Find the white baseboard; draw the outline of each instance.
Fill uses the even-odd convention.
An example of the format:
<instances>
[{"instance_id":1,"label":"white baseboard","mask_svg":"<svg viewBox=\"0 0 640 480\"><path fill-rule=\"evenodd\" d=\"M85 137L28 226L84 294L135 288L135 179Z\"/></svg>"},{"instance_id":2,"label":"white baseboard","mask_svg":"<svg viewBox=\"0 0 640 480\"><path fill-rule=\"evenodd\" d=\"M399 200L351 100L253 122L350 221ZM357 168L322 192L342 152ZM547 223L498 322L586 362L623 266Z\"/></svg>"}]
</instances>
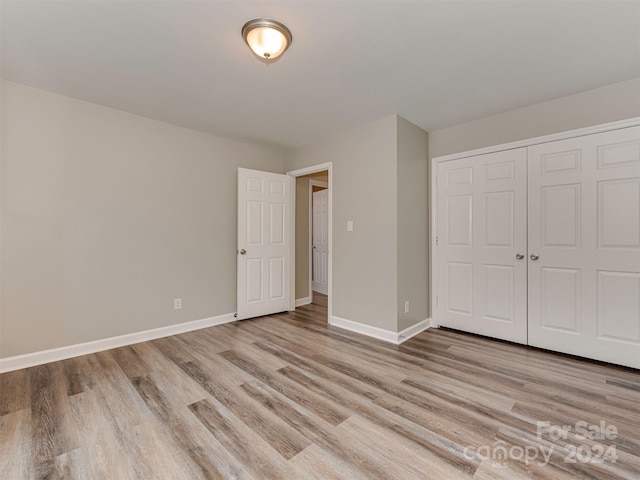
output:
<instances>
[{"instance_id":1,"label":"white baseboard","mask_svg":"<svg viewBox=\"0 0 640 480\"><path fill-rule=\"evenodd\" d=\"M329 321L330 325L336 326L348 330L385 341L392 343L397 343L397 333L387 330L346 319L340 317L332 316Z\"/></svg>"},{"instance_id":2,"label":"white baseboard","mask_svg":"<svg viewBox=\"0 0 640 480\"><path fill-rule=\"evenodd\" d=\"M431 317L426 319L422 320L398 333L398 344L402 343L406 341L424 331L431 327Z\"/></svg>"},{"instance_id":3,"label":"white baseboard","mask_svg":"<svg viewBox=\"0 0 640 480\"><path fill-rule=\"evenodd\" d=\"M332 325L381 340L395 344L399 344L420 333L430 327L430 319L423 320L400 332L395 332L371 326L361 323L338 317L332 316L329 323Z\"/></svg>"},{"instance_id":4,"label":"white baseboard","mask_svg":"<svg viewBox=\"0 0 640 480\"><path fill-rule=\"evenodd\" d=\"M7 372L106 350L205 328L232 322L237 320L232 313L222 315L129 334L51 349L0 359L0 373ZM425 319L398 333L356 322L338 317L332 316L329 323L338 327L395 344L399 344L429 328L431 324L431 319ZM305 305L311 303L310 297L296 299L296 306Z\"/></svg>"},{"instance_id":5,"label":"white baseboard","mask_svg":"<svg viewBox=\"0 0 640 480\"><path fill-rule=\"evenodd\" d=\"M295 306L298 307L310 304L312 303L312 299L311 296L307 296L309 297L306 297L295 299Z\"/></svg>"},{"instance_id":6,"label":"white baseboard","mask_svg":"<svg viewBox=\"0 0 640 480\"><path fill-rule=\"evenodd\" d=\"M72 345L10 357L0 359L0 373L16 370L97 352L178 334L227 323L237 320L232 313L212 317L143 331Z\"/></svg>"}]
</instances>

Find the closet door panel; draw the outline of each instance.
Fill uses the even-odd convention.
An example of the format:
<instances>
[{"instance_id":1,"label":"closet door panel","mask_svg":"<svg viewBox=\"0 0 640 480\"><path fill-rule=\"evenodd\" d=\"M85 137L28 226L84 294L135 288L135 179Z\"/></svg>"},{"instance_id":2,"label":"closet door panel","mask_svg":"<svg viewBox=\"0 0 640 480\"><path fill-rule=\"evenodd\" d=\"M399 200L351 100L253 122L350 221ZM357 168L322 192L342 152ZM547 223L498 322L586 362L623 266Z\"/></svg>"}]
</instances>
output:
<instances>
[{"instance_id":1,"label":"closet door panel","mask_svg":"<svg viewBox=\"0 0 640 480\"><path fill-rule=\"evenodd\" d=\"M529 290L528 337L530 345L629 366L640 368L640 127L634 127L528 147L528 242L529 246L528 273Z\"/></svg>"},{"instance_id":2,"label":"closet door panel","mask_svg":"<svg viewBox=\"0 0 640 480\"><path fill-rule=\"evenodd\" d=\"M526 148L445 162L438 165L438 241L435 270L437 299L436 317L440 325L470 332L526 344L526 260L517 260L516 253L526 254Z\"/></svg>"}]
</instances>

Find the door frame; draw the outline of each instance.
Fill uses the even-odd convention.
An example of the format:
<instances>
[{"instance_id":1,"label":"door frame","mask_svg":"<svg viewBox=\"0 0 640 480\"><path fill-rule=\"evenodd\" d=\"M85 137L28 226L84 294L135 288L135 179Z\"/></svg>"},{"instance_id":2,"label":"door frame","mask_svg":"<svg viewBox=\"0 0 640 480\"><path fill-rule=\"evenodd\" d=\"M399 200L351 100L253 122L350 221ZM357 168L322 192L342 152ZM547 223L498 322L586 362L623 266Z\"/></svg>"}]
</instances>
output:
<instances>
[{"instance_id":1,"label":"door frame","mask_svg":"<svg viewBox=\"0 0 640 480\"><path fill-rule=\"evenodd\" d=\"M332 283L333 233L332 216L333 204L333 175L332 162L323 163L311 166L286 172L286 174L292 177L294 182L297 177L320 172L327 171L328 175L327 190L328 188L328 262L327 285L328 295L327 318L332 318ZM295 236L295 216L296 194L296 188L292 188L292 201L293 207L290 212L291 218L291 239L292 249L291 270L292 286L290 293L290 302L293 311L295 308L295 251L296 247ZM312 297L311 270L309 267L309 293ZM308 246L310 250L311 240ZM309 190L311 193L311 186Z\"/></svg>"},{"instance_id":2,"label":"door frame","mask_svg":"<svg viewBox=\"0 0 640 480\"><path fill-rule=\"evenodd\" d=\"M314 296L313 295L313 276L312 272L313 258L312 259L313 251L313 186L329 188L328 182L324 182L312 179L310 179L309 182L309 247L309 279L310 297Z\"/></svg>"}]
</instances>

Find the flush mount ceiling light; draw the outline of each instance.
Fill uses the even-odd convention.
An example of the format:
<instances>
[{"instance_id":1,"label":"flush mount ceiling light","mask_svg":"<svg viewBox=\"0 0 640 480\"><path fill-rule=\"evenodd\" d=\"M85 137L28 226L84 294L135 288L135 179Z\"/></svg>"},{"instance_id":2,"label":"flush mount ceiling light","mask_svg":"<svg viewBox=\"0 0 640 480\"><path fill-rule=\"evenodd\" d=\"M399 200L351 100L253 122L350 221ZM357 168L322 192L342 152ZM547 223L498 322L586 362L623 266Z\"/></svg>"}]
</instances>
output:
<instances>
[{"instance_id":1,"label":"flush mount ceiling light","mask_svg":"<svg viewBox=\"0 0 640 480\"><path fill-rule=\"evenodd\" d=\"M256 55L265 61L272 61L279 57L289 47L292 42L292 36L290 30L284 25L276 20L265 18L257 18L249 21L242 27L242 35L246 43Z\"/></svg>"}]
</instances>

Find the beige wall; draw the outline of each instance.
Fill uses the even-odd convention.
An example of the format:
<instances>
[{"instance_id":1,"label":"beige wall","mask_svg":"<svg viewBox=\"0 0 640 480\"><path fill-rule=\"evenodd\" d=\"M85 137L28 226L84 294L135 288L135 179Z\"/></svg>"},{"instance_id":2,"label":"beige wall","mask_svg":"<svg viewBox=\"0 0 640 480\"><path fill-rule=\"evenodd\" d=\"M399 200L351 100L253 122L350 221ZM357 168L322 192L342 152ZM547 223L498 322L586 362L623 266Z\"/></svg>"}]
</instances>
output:
<instances>
[{"instance_id":1,"label":"beige wall","mask_svg":"<svg viewBox=\"0 0 640 480\"><path fill-rule=\"evenodd\" d=\"M310 225L309 210L309 182L311 179L323 182L328 183L328 174L326 171L299 177L296 180L295 230L296 228L295 241L296 246L295 263L295 299L302 299L311 296L309 264L309 254L310 240L309 229Z\"/></svg>"},{"instance_id":2,"label":"beige wall","mask_svg":"<svg viewBox=\"0 0 640 480\"><path fill-rule=\"evenodd\" d=\"M2 81L2 269L0 358L140 331L235 312L236 289L236 171L239 166L277 172L283 172L282 153L216 137L58 95ZM174 297L183 297L183 310L173 311Z\"/></svg>"},{"instance_id":3,"label":"beige wall","mask_svg":"<svg viewBox=\"0 0 640 480\"><path fill-rule=\"evenodd\" d=\"M429 137L429 146L431 158L454 153L571 130L634 117L640 116L640 78L622 82L495 115L447 128L431 131Z\"/></svg>"},{"instance_id":4,"label":"beige wall","mask_svg":"<svg viewBox=\"0 0 640 480\"><path fill-rule=\"evenodd\" d=\"M428 298L419 296L427 284L421 273L427 263L419 247L429 230L420 221L427 178L419 159L428 150L426 133L394 115L343 133L324 142L284 154L274 151L216 137L12 83L2 81L2 173L0 358L160 327L235 311L236 170L239 166L277 172L333 161L334 238L333 265L333 315L395 332L427 317ZM633 117L640 116L640 78L430 132L428 154L432 157ZM174 312L171 300L182 296L184 308ZM354 220L354 232L346 232L346 220ZM404 300L411 301L410 315L404 315ZM296 284L296 297L304 297Z\"/></svg>"},{"instance_id":5,"label":"beige wall","mask_svg":"<svg viewBox=\"0 0 640 480\"><path fill-rule=\"evenodd\" d=\"M400 117L394 115L346 132L322 143L285 154L285 170L292 170L333 161L333 316L396 332L428 317L428 260L427 256L428 234L427 172L428 136L426 132ZM347 220L354 221L354 232L346 232ZM410 300L410 314L404 314L404 300ZM309 289L296 291L298 299ZM308 224L302 218L298 225L304 225L308 232ZM309 190L299 185L303 192ZM304 260L308 266L308 256Z\"/></svg>"},{"instance_id":6,"label":"beige wall","mask_svg":"<svg viewBox=\"0 0 640 480\"><path fill-rule=\"evenodd\" d=\"M339 317L396 332L397 282L397 172L396 165L397 139L396 116L394 115L343 133L324 142L285 154L285 170L288 171L332 161L333 165L332 187L333 203L333 279L332 291L333 315ZM354 232L347 232L346 226L348 220L354 221Z\"/></svg>"},{"instance_id":7,"label":"beige wall","mask_svg":"<svg viewBox=\"0 0 640 480\"><path fill-rule=\"evenodd\" d=\"M398 303L397 308L398 332L414 324L429 317L428 287L428 249L429 241L428 218L428 133L401 117L398 117L397 192L398 204L397 236L398 248L397 256L398 262L398 283L397 287ZM405 314L404 304L407 299L410 303L409 313Z\"/></svg>"}]
</instances>

